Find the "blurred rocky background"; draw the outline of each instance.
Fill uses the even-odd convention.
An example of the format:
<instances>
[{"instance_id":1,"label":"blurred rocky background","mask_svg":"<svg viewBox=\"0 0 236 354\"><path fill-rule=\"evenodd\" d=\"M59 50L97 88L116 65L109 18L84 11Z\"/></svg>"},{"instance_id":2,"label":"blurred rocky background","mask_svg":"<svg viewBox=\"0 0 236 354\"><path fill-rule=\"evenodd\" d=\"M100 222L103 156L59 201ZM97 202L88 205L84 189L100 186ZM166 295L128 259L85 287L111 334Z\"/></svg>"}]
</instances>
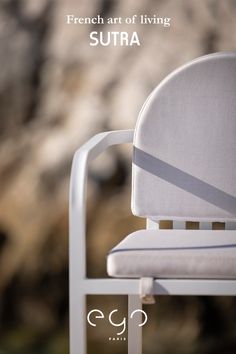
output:
<instances>
[{"instance_id":1,"label":"blurred rocky background","mask_svg":"<svg viewBox=\"0 0 236 354\"><path fill-rule=\"evenodd\" d=\"M236 0L119 0L1 0L0 5L0 249L0 354L68 354L68 190L71 161L74 150L94 134L106 130L133 128L140 108L151 90L172 70L197 56L223 50L236 50ZM171 353L234 354L236 350L236 311L234 298L159 297L156 306L147 309L150 316L150 323L145 329L144 353ZM143 226L145 222L132 216L130 210L130 166L131 148L127 146L110 150L93 165L90 172L88 200L88 272L91 277L105 276L105 256L108 250L128 233ZM66 14L74 14L80 16L128 16L136 13L172 17L172 25L170 29L157 26L133 26L132 30L138 30L142 47L89 47L89 34L91 30L107 30L106 26L66 25ZM107 344L106 330L102 326L99 332L89 331L89 354L104 353L120 354L125 352L125 344ZM91 309L95 304L106 311L117 305L125 315L126 297L89 297L88 302ZM120 25L120 30L131 30Z\"/></svg>"}]
</instances>

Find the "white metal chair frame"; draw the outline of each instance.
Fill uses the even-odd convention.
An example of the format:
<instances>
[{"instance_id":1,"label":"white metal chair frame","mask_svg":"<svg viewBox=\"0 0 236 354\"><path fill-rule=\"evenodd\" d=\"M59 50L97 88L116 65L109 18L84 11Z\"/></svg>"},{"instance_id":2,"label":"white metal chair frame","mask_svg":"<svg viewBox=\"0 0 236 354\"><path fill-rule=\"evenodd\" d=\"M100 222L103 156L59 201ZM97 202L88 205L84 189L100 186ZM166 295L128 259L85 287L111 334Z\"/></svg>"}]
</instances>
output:
<instances>
[{"instance_id":1,"label":"white metal chair frame","mask_svg":"<svg viewBox=\"0 0 236 354\"><path fill-rule=\"evenodd\" d=\"M76 152L73 160L70 189L70 208L69 212L70 234L70 244L69 248L70 264L70 276L69 280L70 284L70 354L87 354L86 317L86 295L92 294L123 295L128 295L128 310L129 314L135 309L142 309L142 302L140 296L140 279L114 279L110 278L100 279L88 279L86 273L86 190L88 165L93 160L110 146L120 144L133 142L134 130L122 130L118 131L113 131L97 134L79 149ZM153 279L152 295L227 295L229 296L236 295L236 280L212 280L170 279ZM128 354L142 354L142 331L141 327L136 326L135 321L128 321ZM147 229L155 229L159 227L158 223L147 219ZM200 222L200 229L212 230L212 223L204 222ZM185 229L185 222L173 222L173 229ZM235 230L235 223L229 222L225 224L227 229ZM140 321L137 315L136 320Z\"/></svg>"}]
</instances>

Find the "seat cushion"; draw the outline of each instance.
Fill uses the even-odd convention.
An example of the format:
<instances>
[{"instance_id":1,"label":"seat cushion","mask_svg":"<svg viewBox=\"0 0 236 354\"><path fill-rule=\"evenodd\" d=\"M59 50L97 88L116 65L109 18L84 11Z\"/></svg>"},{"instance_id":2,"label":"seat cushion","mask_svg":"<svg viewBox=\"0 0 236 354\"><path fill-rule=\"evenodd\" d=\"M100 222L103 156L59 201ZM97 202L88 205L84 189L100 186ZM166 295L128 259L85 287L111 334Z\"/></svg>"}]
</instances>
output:
<instances>
[{"instance_id":1,"label":"seat cushion","mask_svg":"<svg viewBox=\"0 0 236 354\"><path fill-rule=\"evenodd\" d=\"M110 251L107 258L107 271L110 276L115 277L123 277L138 278L142 277L165 278L213 279L236 279L236 231L230 230L139 230L129 235Z\"/></svg>"}]
</instances>

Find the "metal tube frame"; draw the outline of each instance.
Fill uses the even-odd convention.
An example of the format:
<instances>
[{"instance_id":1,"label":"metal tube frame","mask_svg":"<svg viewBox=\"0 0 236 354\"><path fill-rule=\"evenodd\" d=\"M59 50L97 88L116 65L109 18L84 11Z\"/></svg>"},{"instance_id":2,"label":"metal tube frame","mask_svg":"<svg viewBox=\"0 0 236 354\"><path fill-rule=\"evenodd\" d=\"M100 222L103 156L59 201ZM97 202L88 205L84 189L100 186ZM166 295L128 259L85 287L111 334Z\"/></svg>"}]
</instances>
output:
<instances>
[{"instance_id":1,"label":"metal tube frame","mask_svg":"<svg viewBox=\"0 0 236 354\"><path fill-rule=\"evenodd\" d=\"M86 295L93 294L99 294L114 295L121 294L128 295L128 313L132 312L133 308L143 308L139 296L139 279L88 279L86 273L86 192L88 165L93 160L110 146L120 144L133 142L134 130L121 130L119 131L113 131L97 134L80 148L74 155L72 166L70 186L69 219L69 280L70 302L70 354L87 354L86 323ZM227 295L231 296L236 295L236 281L232 280L211 280L177 279L154 279L154 285L153 292L157 295ZM136 332L135 334L134 324L129 322L128 337L128 354L142 354L142 330L136 326ZM158 227L158 223L151 220L147 220L147 229ZM183 224L173 225L177 228L185 228ZM209 223L200 226L209 230ZM234 229L235 224L229 224L227 228Z\"/></svg>"}]
</instances>

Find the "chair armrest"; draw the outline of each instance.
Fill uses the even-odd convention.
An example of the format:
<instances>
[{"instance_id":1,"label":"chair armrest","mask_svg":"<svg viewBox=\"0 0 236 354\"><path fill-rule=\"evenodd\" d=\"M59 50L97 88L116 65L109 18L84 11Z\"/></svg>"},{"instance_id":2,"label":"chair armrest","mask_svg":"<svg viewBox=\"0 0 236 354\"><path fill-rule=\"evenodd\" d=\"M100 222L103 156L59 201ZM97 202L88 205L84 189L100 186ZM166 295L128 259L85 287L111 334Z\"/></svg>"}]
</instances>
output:
<instances>
[{"instance_id":1,"label":"chair armrest","mask_svg":"<svg viewBox=\"0 0 236 354\"><path fill-rule=\"evenodd\" d=\"M85 238L86 230L86 196L87 174L89 162L96 158L98 156L110 146L125 143L131 143L133 139L134 130L119 130L117 131L113 131L101 133L94 136L79 149L75 153L72 164L70 183L69 212L69 229L70 239L69 243L70 261L70 273L74 273L76 270L77 276L84 278L86 277L86 242ZM73 279L75 275L70 274Z\"/></svg>"}]
</instances>

